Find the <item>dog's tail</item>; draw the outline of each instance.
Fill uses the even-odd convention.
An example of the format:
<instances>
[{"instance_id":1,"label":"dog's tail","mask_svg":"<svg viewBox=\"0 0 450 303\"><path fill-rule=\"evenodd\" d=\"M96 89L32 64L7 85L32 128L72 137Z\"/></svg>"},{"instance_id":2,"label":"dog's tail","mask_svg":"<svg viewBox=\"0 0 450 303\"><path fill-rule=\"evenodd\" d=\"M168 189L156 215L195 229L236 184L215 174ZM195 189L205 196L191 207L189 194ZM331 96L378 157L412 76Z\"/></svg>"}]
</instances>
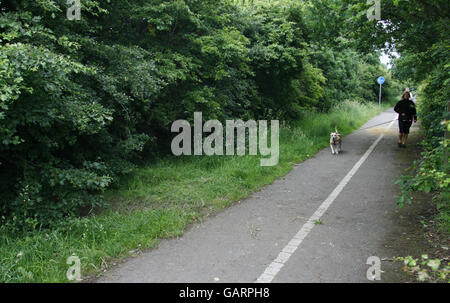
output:
<instances>
[{"instance_id":1,"label":"dog's tail","mask_svg":"<svg viewBox=\"0 0 450 303\"><path fill-rule=\"evenodd\" d=\"M338 133L337 126L335 126L335 132Z\"/></svg>"}]
</instances>

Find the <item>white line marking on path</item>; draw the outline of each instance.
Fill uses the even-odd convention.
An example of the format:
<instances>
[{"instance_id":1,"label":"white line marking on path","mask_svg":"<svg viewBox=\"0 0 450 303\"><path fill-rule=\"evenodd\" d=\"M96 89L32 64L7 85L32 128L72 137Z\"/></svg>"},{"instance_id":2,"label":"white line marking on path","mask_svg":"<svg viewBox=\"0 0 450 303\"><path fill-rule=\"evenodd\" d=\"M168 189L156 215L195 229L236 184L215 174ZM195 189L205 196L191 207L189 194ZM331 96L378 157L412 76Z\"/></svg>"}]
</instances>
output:
<instances>
[{"instance_id":1,"label":"white line marking on path","mask_svg":"<svg viewBox=\"0 0 450 303\"><path fill-rule=\"evenodd\" d=\"M270 283L272 281L299 246L315 225L315 221L319 220L340 193L369 156L384 136L386 134L381 134L349 172L321 205L302 227L299 231L283 249L272 263L266 268L264 272L256 281L256 283ZM389 129L396 120L394 120L388 125L387 129Z\"/></svg>"}]
</instances>

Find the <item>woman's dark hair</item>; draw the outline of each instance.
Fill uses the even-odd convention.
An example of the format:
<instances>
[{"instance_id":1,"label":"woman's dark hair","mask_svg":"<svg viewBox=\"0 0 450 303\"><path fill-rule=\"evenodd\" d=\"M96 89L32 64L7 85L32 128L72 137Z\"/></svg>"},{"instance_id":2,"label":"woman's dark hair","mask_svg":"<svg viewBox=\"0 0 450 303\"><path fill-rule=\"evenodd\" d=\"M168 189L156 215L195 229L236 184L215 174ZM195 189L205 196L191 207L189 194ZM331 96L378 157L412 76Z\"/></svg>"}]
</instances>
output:
<instances>
[{"instance_id":1,"label":"woman's dark hair","mask_svg":"<svg viewBox=\"0 0 450 303\"><path fill-rule=\"evenodd\" d=\"M403 100L409 100L410 99L410 95L409 92L405 92L402 97Z\"/></svg>"}]
</instances>

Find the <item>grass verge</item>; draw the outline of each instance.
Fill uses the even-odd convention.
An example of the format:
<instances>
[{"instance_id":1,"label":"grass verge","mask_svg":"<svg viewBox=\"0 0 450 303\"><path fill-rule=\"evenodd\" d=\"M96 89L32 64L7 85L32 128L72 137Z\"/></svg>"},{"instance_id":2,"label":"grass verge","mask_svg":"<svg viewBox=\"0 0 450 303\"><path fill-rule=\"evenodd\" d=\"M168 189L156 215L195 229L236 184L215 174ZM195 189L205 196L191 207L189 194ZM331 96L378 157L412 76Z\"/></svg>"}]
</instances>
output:
<instances>
[{"instance_id":1,"label":"grass verge","mask_svg":"<svg viewBox=\"0 0 450 303\"><path fill-rule=\"evenodd\" d=\"M304 116L295 127L280 127L280 154L279 165L272 167L260 167L259 162L260 156L208 157L168 157L155 164L137 169L133 174L122 180L117 190L112 190L106 194L112 205L111 209L100 214L69 221L52 230L43 230L24 235L12 235L4 227L0 227L0 282L67 282L66 273L69 267L66 261L73 253L81 259L81 276L98 275L105 271L119 259L134 255L142 250L155 247L161 239L180 236L189 224L228 206L289 172L295 164L313 156L317 152L328 145L329 134L336 124L343 135L348 134L357 129L369 119L378 113L378 106L374 104L362 104L346 101L328 113L312 113Z\"/></svg>"}]
</instances>

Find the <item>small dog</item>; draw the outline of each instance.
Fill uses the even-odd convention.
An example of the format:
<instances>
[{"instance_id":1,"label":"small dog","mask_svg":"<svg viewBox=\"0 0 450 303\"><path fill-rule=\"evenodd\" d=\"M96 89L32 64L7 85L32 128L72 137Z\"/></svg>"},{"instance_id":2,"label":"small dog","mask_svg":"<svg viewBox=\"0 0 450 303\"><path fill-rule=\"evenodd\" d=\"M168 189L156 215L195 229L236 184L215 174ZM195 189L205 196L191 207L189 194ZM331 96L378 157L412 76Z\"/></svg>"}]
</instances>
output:
<instances>
[{"instance_id":1,"label":"small dog","mask_svg":"<svg viewBox=\"0 0 450 303\"><path fill-rule=\"evenodd\" d=\"M335 132L330 134L330 145L332 153L333 154L339 154L340 150L341 152L342 142L342 137L339 133L336 126L335 131Z\"/></svg>"}]
</instances>

